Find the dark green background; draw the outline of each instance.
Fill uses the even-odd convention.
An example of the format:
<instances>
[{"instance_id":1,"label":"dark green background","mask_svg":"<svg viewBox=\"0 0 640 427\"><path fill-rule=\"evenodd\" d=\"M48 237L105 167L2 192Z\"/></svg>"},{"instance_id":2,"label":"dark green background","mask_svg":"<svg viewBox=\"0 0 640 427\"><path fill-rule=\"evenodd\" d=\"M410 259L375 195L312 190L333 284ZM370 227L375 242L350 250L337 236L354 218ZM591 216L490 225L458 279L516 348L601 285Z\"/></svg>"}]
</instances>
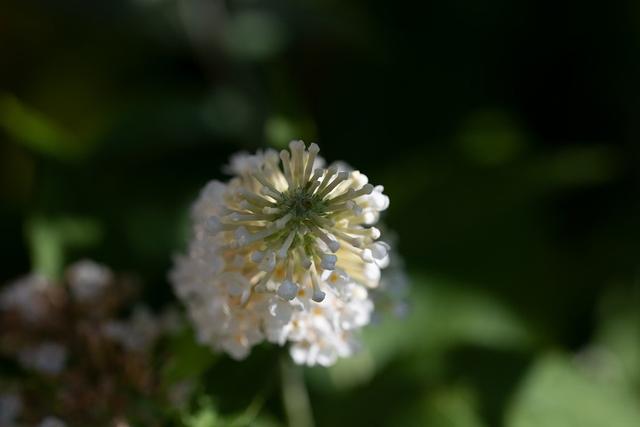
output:
<instances>
[{"instance_id":1,"label":"dark green background","mask_svg":"<svg viewBox=\"0 0 640 427\"><path fill-rule=\"evenodd\" d=\"M309 373L312 402L319 425L549 426L584 425L610 413L633 417L640 405L640 359L639 278L640 201L639 194L640 8L636 2L518 2L502 0L411 3L383 1L257 1L151 0L94 2L88 1L4 1L0 15L0 278L5 282L32 269L56 275L65 263L88 256L120 270L136 272L146 284L143 299L156 308L175 300L166 279L172 254L185 246L188 206L208 179L225 177L220 170L232 152L282 146L295 137L317 142L326 160L344 160L384 186L392 201L385 220L398 235L397 251L404 259L412 281L411 312L406 321L371 327L370 365L359 378L352 367ZM222 359L203 379L224 415L245 407L256 387L252 379L238 383L237 372L267 372L272 361L268 349L241 365ZM595 346L630 362L631 369L582 363L578 355ZM550 399L567 418L535 418L553 411L525 393L528 385ZM277 395L269 401L265 413L282 418ZM598 393L613 389L626 397L602 403ZM607 426L627 426L622 417ZM618 380L600 374L614 370Z\"/></svg>"}]
</instances>

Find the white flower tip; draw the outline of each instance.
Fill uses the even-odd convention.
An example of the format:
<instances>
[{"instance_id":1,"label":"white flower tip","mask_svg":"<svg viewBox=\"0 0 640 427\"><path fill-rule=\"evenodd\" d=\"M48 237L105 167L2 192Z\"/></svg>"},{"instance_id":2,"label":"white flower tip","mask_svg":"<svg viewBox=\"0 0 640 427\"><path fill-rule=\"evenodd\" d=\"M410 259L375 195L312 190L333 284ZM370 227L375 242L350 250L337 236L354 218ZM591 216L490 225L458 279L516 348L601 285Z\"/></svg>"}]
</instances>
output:
<instances>
[{"instance_id":1,"label":"white flower tip","mask_svg":"<svg viewBox=\"0 0 640 427\"><path fill-rule=\"evenodd\" d=\"M374 259L373 254L371 249L367 248L363 250L361 254L361 259L365 262L370 263L374 262Z\"/></svg>"},{"instance_id":2,"label":"white flower tip","mask_svg":"<svg viewBox=\"0 0 640 427\"><path fill-rule=\"evenodd\" d=\"M276 257L275 252L270 252L263 258L259 266L259 268L263 271L273 271L276 265Z\"/></svg>"},{"instance_id":3,"label":"white flower tip","mask_svg":"<svg viewBox=\"0 0 640 427\"><path fill-rule=\"evenodd\" d=\"M355 215L359 216L363 211L362 207L361 207L356 203L352 200L349 200L346 204L347 208L353 211Z\"/></svg>"},{"instance_id":4,"label":"white flower tip","mask_svg":"<svg viewBox=\"0 0 640 427\"><path fill-rule=\"evenodd\" d=\"M248 301L250 296L251 296L251 292L248 290L242 292L240 298L240 303L243 307Z\"/></svg>"},{"instance_id":5,"label":"white flower tip","mask_svg":"<svg viewBox=\"0 0 640 427\"><path fill-rule=\"evenodd\" d=\"M301 259L301 264L304 269L307 270L311 268L312 264L311 260L307 257L306 256L302 258Z\"/></svg>"},{"instance_id":6,"label":"white flower tip","mask_svg":"<svg viewBox=\"0 0 640 427\"><path fill-rule=\"evenodd\" d=\"M265 253L262 251L254 251L251 255L251 260L255 263L259 263L264 257Z\"/></svg>"},{"instance_id":7,"label":"white flower tip","mask_svg":"<svg viewBox=\"0 0 640 427\"><path fill-rule=\"evenodd\" d=\"M379 229L375 227L372 227L370 228L371 238L374 240L378 239L381 235L381 233Z\"/></svg>"},{"instance_id":8,"label":"white flower tip","mask_svg":"<svg viewBox=\"0 0 640 427\"><path fill-rule=\"evenodd\" d=\"M325 299L326 293L318 289L317 289L313 291L312 299L313 301L318 303L322 302Z\"/></svg>"},{"instance_id":9,"label":"white flower tip","mask_svg":"<svg viewBox=\"0 0 640 427\"><path fill-rule=\"evenodd\" d=\"M366 263L363 269L363 273L365 277L373 282L378 282L381 276L381 272L379 267L374 263Z\"/></svg>"},{"instance_id":10,"label":"white flower tip","mask_svg":"<svg viewBox=\"0 0 640 427\"><path fill-rule=\"evenodd\" d=\"M277 289L277 295L284 299L288 301L292 300L297 295L298 287L296 284L289 280L285 280Z\"/></svg>"},{"instance_id":11,"label":"white flower tip","mask_svg":"<svg viewBox=\"0 0 640 427\"><path fill-rule=\"evenodd\" d=\"M388 208L390 201L388 196L383 193L385 187L379 185L374 188L374 192L371 198L370 202L373 208L379 211L385 210Z\"/></svg>"},{"instance_id":12,"label":"white flower tip","mask_svg":"<svg viewBox=\"0 0 640 427\"><path fill-rule=\"evenodd\" d=\"M368 183L368 177L364 174L359 171L359 170L352 171L351 176L351 177L354 181L354 182L358 183L362 186L363 186Z\"/></svg>"},{"instance_id":13,"label":"white flower tip","mask_svg":"<svg viewBox=\"0 0 640 427\"><path fill-rule=\"evenodd\" d=\"M387 257L389 249L390 249L389 245L384 242L377 242L373 244L372 244L370 248L371 248L371 252L373 256L376 260L381 260Z\"/></svg>"},{"instance_id":14,"label":"white flower tip","mask_svg":"<svg viewBox=\"0 0 640 427\"><path fill-rule=\"evenodd\" d=\"M305 146L304 142L301 140L293 140L289 143L289 147L292 151L296 149L300 149L300 148L304 150Z\"/></svg>"},{"instance_id":15,"label":"white flower tip","mask_svg":"<svg viewBox=\"0 0 640 427\"><path fill-rule=\"evenodd\" d=\"M289 151L285 150L281 150L279 156L282 161L289 161L290 157Z\"/></svg>"},{"instance_id":16,"label":"white flower tip","mask_svg":"<svg viewBox=\"0 0 640 427\"><path fill-rule=\"evenodd\" d=\"M334 270L336 265L337 260L337 256L333 254L323 254L321 260L321 267L326 270Z\"/></svg>"},{"instance_id":17,"label":"white flower tip","mask_svg":"<svg viewBox=\"0 0 640 427\"><path fill-rule=\"evenodd\" d=\"M244 226L241 226L236 229L235 234L236 240L237 238L238 243L242 244L246 242L249 238L250 237L250 233L248 231Z\"/></svg>"},{"instance_id":18,"label":"white flower tip","mask_svg":"<svg viewBox=\"0 0 640 427\"><path fill-rule=\"evenodd\" d=\"M264 196L270 196L271 194L271 190L266 187L267 186L262 186L259 191L260 191L260 194Z\"/></svg>"},{"instance_id":19,"label":"white flower tip","mask_svg":"<svg viewBox=\"0 0 640 427\"><path fill-rule=\"evenodd\" d=\"M377 212L371 211L365 211L363 217L363 222L366 224L371 224L375 223L378 219L378 216Z\"/></svg>"},{"instance_id":20,"label":"white flower tip","mask_svg":"<svg viewBox=\"0 0 640 427\"><path fill-rule=\"evenodd\" d=\"M275 225L277 229L283 229L291 217L289 214L282 217L275 221Z\"/></svg>"},{"instance_id":21,"label":"white flower tip","mask_svg":"<svg viewBox=\"0 0 640 427\"><path fill-rule=\"evenodd\" d=\"M238 284L237 283L233 283L228 286L228 289L229 295L236 297L242 295L244 291L244 288Z\"/></svg>"},{"instance_id":22,"label":"white flower tip","mask_svg":"<svg viewBox=\"0 0 640 427\"><path fill-rule=\"evenodd\" d=\"M316 154L319 153L320 150L318 145L315 143L311 143L308 149L309 152L312 152Z\"/></svg>"},{"instance_id":23,"label":"white flower tip","mask_svg":"<svg viewBox=\"0 0 640 427\"><path fill-rule=\"evenodd\" d=\"M336 252L338 251L340 247L340 243L339 242L335 240L330 240L327 245L331 251L335 253Z\"/></svg>"},{"instance_id":24,"label":"white flower tip","mask_svg":"<svg viewBox=\"0 0 640 427\"><path fill-rule=\"evenodd\" d=\"M389 256L387 254L387 256L381 259L376 259L375 262L378 267L382 269L388 267L390 260Z\"/></svg>"}]
</instances>

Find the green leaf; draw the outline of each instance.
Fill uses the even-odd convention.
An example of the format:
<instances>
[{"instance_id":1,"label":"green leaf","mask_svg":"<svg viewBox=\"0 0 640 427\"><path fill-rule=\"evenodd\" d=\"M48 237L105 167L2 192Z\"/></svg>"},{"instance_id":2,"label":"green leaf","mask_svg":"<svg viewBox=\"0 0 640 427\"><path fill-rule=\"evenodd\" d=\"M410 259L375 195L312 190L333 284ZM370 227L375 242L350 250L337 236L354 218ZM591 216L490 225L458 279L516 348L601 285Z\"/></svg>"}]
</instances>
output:
<instances>
[{"instance_id":1,"label":"green leaf","mask_svg":"<svg viewBox=\"0 0 640 427\"><path fill-rule=\"evenodd\" d=\"M419 406L407 414L398 425L409 426L452 427L484 427L478 409L478 402L476 397L472 391L468 388L460 386L450 386L448 387L431 391L424 398L419 401Z\"/></svg>"},{"instance_id":2,"label":"green leaf","mask_svg":"<svg viewBox=\"0 0 640 427\"><path fill-rule=\"evenodd\" d=\"M588 145L577 145L557 150L537 163L532 165L531 172L533 178L551 189L587 186L609 181L614 178L619 168L620 160L616 151L609 146L599 145L592 146Z\"/></svg>"},{"instance_id":3,"label":"green leaf","mask_svg":"<svg viewBox=\"0 0 640 427\"><path fill-rule=\"evenodd\" d=\"M182 416L182 424L186 427L277 427L282 425L269 417L258 414L264 402L263 397L257 397L249 406L245 411L238 414L224 415L218 411L213 400L210 396L201 396L198 401L198 407L193 413Z\"/></svg>"},{"instance_id":4,"label":"green leaf","mask_svg":"<svg viewBox=\"0 0 640 427\"><path fill-rule=\"evenodd\" d=\"M217 359L216 355L208 348L197 343L194 338L194 333L192 329L186 328L182 333L174 337L169 345L169 351L173 356L164 368L163 373L164 382L169 385L185 380L195 378L201 375L210 367L214 364Z\"/></svg>"},{"instance_id":5,"label":"green leaf","mask_svg":"<svg viewBox=\"0 0 640 427\"><path fill-rule=\"evenodd\" d=\"M506 426L514 427L637 427L640 416L640 409L636 397L624 389L609 383L597 381L583 373L567 356L552 354L542 358L532 367L509 409L506 416Z\"/></svg>"},{"instance_id":6,"label":"green leaf","mask_svg":"<svg viewBox=\"0 0 640 427\"><path fill-rule=\"evenodd\" d=\"M25 104L15 97L10 95L2 95L0 99L0 127L4 128L7 133L13 137L15 141L22 144L39 153L58 158L66 158L73 157L80 153L85 147L66 130L61 127L50 118Z\"/></svg>"},{"instance_id":7,"label":"green leaf","mask_svg":"<svg viewBox=\"0 0 640 427\"><path fill-rule=\"evenodd\" d=\"M192 414L186 415L182 417L182 422L185 427L218 427L225 426L219 415L213 403L210 398L204 397L200 399L198 409Z\"/></svg>"},{"instance_id":8,"label":"green leaf","mask_svg":"<svg viewBox=\"0 0 640 427\"><path fill-rule=\"evenodd\" d=\"M617 389L624 393L631 393L640 398L640 312L638 308L640 304L640 288L618 287L611 287L606 292L600 303L599 321L594 340L590 345L579 352L575 359L577 365L586 376L604 386Z\"/></svg>"},{"instance_id":9,"label":"green leaf","mask_svg":"<svg viewBox=\"0 0 640 427\"><path fill-rule=\"evenodd\" d=\"M365 334L366 341L372 352L378 358L386 353L399 350L444 351L458 344L472 344L495 349L520 348L528 346L533 342L533 337L525 323L504 304L495 297L474 287L453 282L445 279L414 275L412 279L411 303L410 314L405 318L388 318L380 324L367 328Z\"/></svg>"},{"instance_id":10,"label":"green leaf","mask_svg":"<svg viewBox=\"0 0 640 427\"><path fill-rule=\"evenodd\" d=\"M224 44L228 52L233 56L240 59L249 60L262 60L267 59L282 50L287 40L286 28L277 16L269 13L258 11L242 11L233 15L229 21L224 33Z\"/></svg>"},{"instance_id":11,"label":"green leaf","mask_svg":"<svg viewBox=\"0 0 640 427\"><path fill-rule=\"evenodd\" d=\"M342 388L349 387L364 383L371 379L377 370L391 359L402 353L421 354L422 368L432 363L437 365L441 359L437 355L442 355L456 345L475 345L486 348L502 350L530 348L535 338L529 327L503 303L496 298L475 288L443 279L417 275L412 275L412 282L410 314L405 318L396 318L388 317L378 324L371 325L364 329L364 350L353 358L341 360L327 371L333 385ZM312 371L312 379L322 385L323 374Z\"/></svg>"},{"instance_id":12,"label":"green leaf","mask_svg":"<svg viewBox=\"0 0 640 427\"><path fill-rule=\"evenodd\" d=\"M278 115L270 116L266 121L264 129L266 139L270 146L279 149L286 148L289 142L293 140L300 139L303 135L307 139L311 136L316 134L315 126L312 120L305 118L296 120L292 118Z\"/></svg>"},{"instance_id":13,"label":"green leaf","mask_svg":"<svg viewBox=\"0 0 640 427\"><path fill-rule=\"evenodd\" d=\"M481 110L473 113L461 129L457 139L459 149L471 160L484 165L496 165L505 163L517 157L524 150L526 143L524 135L510 116L505 112L497 110Z\"/></svg>"},{"instance_id":14,"label":"green leaf","mask_svg":"<svg viewBox=\"0 0 640 427\"><path fill-rule=\"evenodd\" d=\"M39 273L51 278L56 278L61 276L65 263L65 249L70 247L79 248L85 248L97 243L102 238L102 230L99 224L93 219L67 217L55 219L49 219L37 216L26 222L26 236L29 243L31 255L32 271Z\"/></svg>"}]
</instances>

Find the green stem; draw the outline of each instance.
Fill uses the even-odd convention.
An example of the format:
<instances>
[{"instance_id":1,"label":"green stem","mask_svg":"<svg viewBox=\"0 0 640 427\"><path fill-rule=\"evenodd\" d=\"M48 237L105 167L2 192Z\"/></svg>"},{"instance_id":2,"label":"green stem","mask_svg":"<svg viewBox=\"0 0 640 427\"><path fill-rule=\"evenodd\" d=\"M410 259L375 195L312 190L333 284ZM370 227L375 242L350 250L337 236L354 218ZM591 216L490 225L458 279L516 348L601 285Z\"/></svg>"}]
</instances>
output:
<instances>
[{"instance_id":1,"label":"green stem","mask_svg":"<svg viewBox=\"0 0 640 427\"><path fill-rule=\"evenodd\" d=\"M284 407L290 427L313 427L314 425L312 412L309 398L304 379L302 368L294 365L286 354L282 354L280 364L282 392Z\"/></svg>"}]
</instances>

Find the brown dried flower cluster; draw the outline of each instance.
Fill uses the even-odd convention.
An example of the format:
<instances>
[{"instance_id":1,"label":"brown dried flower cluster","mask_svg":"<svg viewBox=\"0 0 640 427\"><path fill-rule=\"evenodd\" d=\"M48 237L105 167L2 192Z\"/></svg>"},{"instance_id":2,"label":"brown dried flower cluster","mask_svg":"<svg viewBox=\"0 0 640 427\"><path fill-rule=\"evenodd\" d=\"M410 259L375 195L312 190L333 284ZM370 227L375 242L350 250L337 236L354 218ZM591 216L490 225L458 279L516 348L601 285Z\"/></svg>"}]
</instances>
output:
<instances>
[{"instance_id":1,"label":"brown dried flower cluster","mask_svg":"<svg viewBox=\"0 0 640 427\"><path fill-rule=\"evenodd\" d=\"M131 278L117 276L104 266L86 260L75 263L68 268L62 281L54 282L33 274L18 280L3 288L0 298L0 354L13 361L14 371L2 388L10 391L16 419L27 425L37 425L47 419L64 420L61 425L126 425L123 415L136 414L140 409L131 407L133 401L127 393L133 393L142 398L157 398L161 392L156 369L148 362L160 336L179 327L176 314L168 311L157 317L144 307L135 307L124 321L118 316L130 303L137 287ZM146 425L156 425L154 419L139 415Z\"/></svg>"}]
</instances>

